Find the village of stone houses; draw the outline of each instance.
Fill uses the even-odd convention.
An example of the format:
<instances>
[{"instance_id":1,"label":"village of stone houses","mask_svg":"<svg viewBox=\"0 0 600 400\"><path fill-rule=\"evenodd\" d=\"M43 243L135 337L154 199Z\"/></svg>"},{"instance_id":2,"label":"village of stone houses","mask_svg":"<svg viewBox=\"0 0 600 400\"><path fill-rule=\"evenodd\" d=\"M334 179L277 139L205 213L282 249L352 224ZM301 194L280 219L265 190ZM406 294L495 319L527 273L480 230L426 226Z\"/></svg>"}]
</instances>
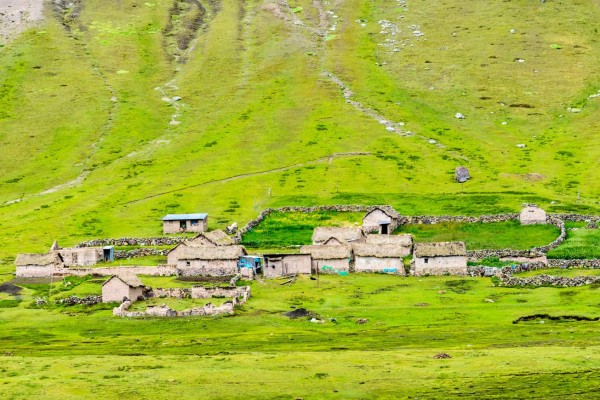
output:
<instances>
[{"instance_id":1,"label":"village of stone houses","mask_svg":"<svg viewBox=\"0 0 600 400\"><path fill-rule=\"evenodd\" d=\"M445 400L600 399L600 0L0 0L0 400L173 400L177 399L277 400Z\"/></svg>"},{"instance_id":2,"label":"village of stone houses","mask_svg":"<svg viewBox=\"0 0 600 400\"><path fill-rule=\"evenodd\" d=\"M513 273L548 268L600 268L600 259L548 259L545 254L562 243L566 238L565 221L585 222L588 228L597 228L600 218L588 215L566 214L550 215L534 204L526 204L519 214L504 214L475 217L445 216L402 216L390 206L361 206L285 207L278 210L268 209L238 231L236 223L222 229L208 230L208 213L168 214L162 218L164 236L153 238L98 239L63 248L55 241L46 254L18 254L16 261L16 278L58 278L69 276L105 276L101 294L84 298L73 297L59 301L72 304L119 303L113 310L114 316L125 317L158 316L163 317L200 316L235 313L235 309L251 299L251 289L243 282L266 279L284 279L284 284L292 284L299 275L311 276L315 279L324 274L338 275L341 279L349 274L374 273L398 276L466 276L497 277L499 284L513 286L551 285L564 287L600 283L600 276L567 278L540 275L530 279L515 277ZM517 219L521 225L550 224L560 229L560 234L552 243L527 250L469 250L463 242L418 242L409 234L395 234L396 228L404 224L433 224L451 221L471 223L493 223ZM314 228L311 245L296 245L294 249L276 253L252 254L241 244L243 234L259 224L274 211L309 213L319 211L349 212L365 211L361 225L338 227L322 226ZM216 306L209 302L203 306L184 310L174 310L165 304L148 306L144 311L129 311L132 303L167 297L199 299L228 298L223 304ZM140 276L170 276L208 278L221 284L213 286L154 288L144 284ZM151 253L167 256L165 265L103 266L121 258L133 258ZM512 264L501 268L483 264L469 266L468 261L475 262L491 258ZM145 250L144 245L173 244L169 250ZM115 250L115 246L142 245L135 250ZM184 233L194 233L191 237L177 236ZM313 322L324 322L313 317ZM47 300L39 299L41 305Z\"/></svg>"}]
</instances>

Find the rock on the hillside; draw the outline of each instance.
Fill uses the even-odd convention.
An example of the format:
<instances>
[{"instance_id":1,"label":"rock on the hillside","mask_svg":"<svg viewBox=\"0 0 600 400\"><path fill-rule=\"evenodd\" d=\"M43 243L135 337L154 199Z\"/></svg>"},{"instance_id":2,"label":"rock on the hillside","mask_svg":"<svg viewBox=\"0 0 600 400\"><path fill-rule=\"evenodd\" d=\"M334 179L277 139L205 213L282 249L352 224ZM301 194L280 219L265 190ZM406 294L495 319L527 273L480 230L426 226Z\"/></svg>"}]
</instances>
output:
<instances>
[{"instance_id":1,"label":"rock on the hillside","mask_svg":"<svg viewBox=\"0 0 600 400\"><path fill-rule=\"evenodd\" d=\"M457 182L462 183L466 182L470 178L470 174L467 168L463 167L464 166L460 166L455 168L455 178Z\"/></svg>"},{"instance_id":2,"label":"rock on the hillside","mask_svg":"<svg viewBox=\"0 0 600 400\"><path fill-rule=\"evenodd\" d=\"M459 112L455 114L455 118L460 119L465 119L465 116L461 113Z\"/></svg>"}]
</instances>

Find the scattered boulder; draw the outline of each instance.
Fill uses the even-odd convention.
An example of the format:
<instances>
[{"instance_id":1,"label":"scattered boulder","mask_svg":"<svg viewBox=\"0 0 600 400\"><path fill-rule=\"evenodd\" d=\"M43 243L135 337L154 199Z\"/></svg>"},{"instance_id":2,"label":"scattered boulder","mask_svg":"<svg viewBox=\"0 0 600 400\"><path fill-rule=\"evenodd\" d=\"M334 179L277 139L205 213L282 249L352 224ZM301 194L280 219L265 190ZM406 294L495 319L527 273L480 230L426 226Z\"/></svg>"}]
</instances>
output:
<instances>
[{"instance_id":1,"label":"scattered boulder","mask_svg":"<svg viewBox=\"0 0 600 400\"><path fill-rule=\"evenodd\" d=\"M234 223L226 227L226 231L228 234L232 234L236 233L238 229L238 225L237 222L234 222Z\"/></svg>"},{"instance_id":2,"label":"scattered boulder","mask_svg":"<svg viewBox=\"0 0 600 400\"><path fill-rule=\"evenodd\" d=\"M462 113L458 112L455 114L455 118L460 119L464 119L466 118Z\"/></svg>"},{"instance_id":3,"label":"scattered boulder","mask_svg":"<svg viewBox=\"0 0 600 400\"><path fill-rule=\"evenodd\" d=\"M460 166L455 168L455 178L458 183L463 183L467 181L467 180L471 178L468 169L462 166Z\"/></svg>"},{"instance_id":4,"label":"scattered boulder","mask_svg":"<svg viewBox=\"0 0 600 400\"><path fill-rule=\"evenodd\" d=\"M444 352L440 353L439 353L432 357L435 359L448 359L452 358L452 356L446 353L442 353Z\"/></svg>"},{"instance_id":5,"label":"scattered boulder","mask_svg":"<svg viewBox=\"0 0 600 400\"><path fill-rule=\"evenodd\" d=\"M368 321L368 319L364 318L360 318L355 322L358 324L366 324Z\"/></svg>"},{"instance_id":6,"label":"scattered boulder","mask_svg":"<svg viewBox=\"0 0 600 400\"><path fill-rule=\"evenodd\" d=\"M520 148L524 148L527 146L524 144L517 144L516 147Z\"/></svg>"},{"instance_id":7,"label":"scattered boulder","mask_svg":"<svg viewBox=\"0 0 600 400\"><path fill-rule=\"evenodd\" d=\"M491 299L485 299L485 302L488 303L494 303L495 301Z\"/></svg>"}]
</instances>

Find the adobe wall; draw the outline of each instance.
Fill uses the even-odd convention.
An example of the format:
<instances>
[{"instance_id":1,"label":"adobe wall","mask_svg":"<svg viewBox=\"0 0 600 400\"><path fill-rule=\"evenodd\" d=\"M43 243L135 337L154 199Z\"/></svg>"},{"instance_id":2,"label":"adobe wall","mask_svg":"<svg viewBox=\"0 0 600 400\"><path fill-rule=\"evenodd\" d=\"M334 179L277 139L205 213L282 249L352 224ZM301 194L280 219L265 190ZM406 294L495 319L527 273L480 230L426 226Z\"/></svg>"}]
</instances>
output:
<instances>
[{"instance_id":1,"label":"adobe wall","mask_svg":"<svg viewBox=\"0 0 600 400\"><path fill-rule=\"evenodd\" d=\"M319 273L326 274L334 274L340 271L350 271L350 264L348 259L329 259L325 260L321 259L312 259L312 271L317 271L317 267L319 269Z\"/></svg>"},{"instance_id":2,"label":"adobe wall","mask_svg":"<svg viewBox=\"0 0 600 400\"><path fill-rule=\"evenodd\" d=\"M363 218L362 227L365 233L377 232L378 233L380 229L380 221L390 221L389 232L390 234L398 225L398 221L391 218L385 213L382 210L376 209L367 215Z\"/></svg>"},{"instance_id":3,"label":"adobe wall","mask_svg":"<svg viewBox=\"0 0 600 400\"><path fill-rule=\"evenodd\" d=\"M45 277L49 277L53 276L55 268L52 264L48 266L16 266L16 277L21 278L32 278Z\"/></svg>"},{"instance_id":4,"label":"adobe wall","mask_svg":"<svg viewBox=\"0 0 600 400\"><path fill-rule=\"evenodd\" d=\"M237 260L189 260L189 265L186 265L188 261L178 260L176 265L176 269L179 275L184 276L228 276L237 274Z\"/></svg>"},{"instance_id":5,"label":"adobe wall","mask_svg":"<svg viewBox=\"0 0 600 400\"><path fill-rule=\"evenodd\" d=\"M403 259L401 258L382 258L366 256L355 256L354 271L357 272L383 272L392 273L400 275L406 275Z\"/></svg>"},{"instance_id":6,"label":"adobe wall","mask_svg":"<svg viewBox=\"0 0 600 400\"><path fill-rule=\"evenodd\" d=\"M435 275L441 275L445 274L458 275L467 275L467 256L450 256L448 257L423 257L425 258L415 257L411 266L412 272L415 276L426 275L424 274ZM425 263L425 259L428 259L428 263Z\"/></svg>"}]
</instances>

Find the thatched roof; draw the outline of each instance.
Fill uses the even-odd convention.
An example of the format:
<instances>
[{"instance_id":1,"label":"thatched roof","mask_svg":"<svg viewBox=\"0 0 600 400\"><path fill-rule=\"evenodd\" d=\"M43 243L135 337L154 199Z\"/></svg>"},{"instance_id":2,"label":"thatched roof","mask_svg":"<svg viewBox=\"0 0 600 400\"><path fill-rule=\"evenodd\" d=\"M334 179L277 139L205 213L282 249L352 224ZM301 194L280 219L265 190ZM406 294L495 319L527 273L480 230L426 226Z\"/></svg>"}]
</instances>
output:
<instances>
[{"instance_id":1,"label":"thatched roof","mask_svg":"<svg viewBox=\"0 0 600 400\"><path fill-rule=\"evenodd\" d=\"M209 242L214 244L216 246L221 246L232 245L233 243L232 239L224 232L221 230L215 230L208 232L203 232L198 235L191 240L190 243L194 243L198 238L200 242L202 238L203 238Z\"/></svg>"},{"instance_id":2,"label":"thatched roof","mask_svg":"<svg viewBox=\"0 0 600 400\"><path fill-rule=\"evenodd\" d=\"M390 206L377 206L369 211L363 218L363 219L376 210L380 210L392 219L398 219L401 217L399 213L394 209Z\"/></svg>"},{"instance_id":3,"label":"thatched roof","mask_svg":"<svg viewBox=\"0 0 600 400\"><path fill-rule=\"evenodd\" d=\"M247 255L245 247L240 245L224 246L188 246L182 247L177 257L178 260L237 260L240 256Z\"/></svg>"},{"instance_id":4,"label":"thatched roof","mask_svg":"<svg viewBox=\"0 0 600 400\"><path fill-rule=\"evenodd\" d=\"M390 258L402 258L406 255L406 251L403 246L393 245L379 245L363 243L359 243L357 244L353 244L354 254L358 257L362 256L365 257Z\"/></svg>"},{"instance_id":5,"label":"thatched roof","mask_svg":"<svg viewBox=\"0 0 600 400\"><path fill-rule=\"evenodd\" d=\"M142 287L145 286L141 281L138 276L132 273L123 272L116 275L111 276L108 280L105 281L102 286L106 285L107 283L113 279L118 279L120 280L129 286L134 288L138 287Z\"/></svg>"},{"instance_id":6,"label":"thatched roof","mask_svg":"<svg viewBox=\"0 0 600 400\"><path fill-rule=\"evenodd\" d=\"M331 238L335 238L342 242L355 242L364 238L364 233L360 227L351 228L345 227L316 227L313 232L312 239L313 243L322 243L326 241Z\"/></svg>"},{"instance_id":7,"label":"thatched roof","mask_svg":"<svg viewBox=\"0 0 600 400\"><path fill-rule=\"evenodd\" d=\"M372 235L367 235L366 240L366 244L383 245L392 245L404 247L411 247L413 242L412 235L408 234L396 235L384 235L374 234Z\"/></svg>"},{"instance_id":8,"label":"thatched roof","mask_svg":"<svg viewBox=\"0 0 600 400\"><path fill-rule=\"evenodd\" d=\"M56 254L51 252L51 253L42 254L38 254L24 253L18 255L15 261L16 266L46 266L59 263L61 262L60 256Z\"/></svg>"},{"instance_id":9,"label":"thatched roof","mask_svg":"<svg viewBox=\"0 0 600 400\"><path fill-rule=\"evenodd\" d=\"M329 245L309 245L300 247L300 254L310 254L313 259L327 260L328 259L348 259L351 255L351 246Z\"/></svg>"},{"instance_id":10,"label":"thatched roof","mask_svg":"<svg viewBox=\"0 0 600 400\"><path fill-rule=\"evenodd\" d=\"M466 247L464 242L434 242L430 243L415 243L414 249L414 253L415 257L433 257L456 256L466 256Z\"/></svg>"}]
</instances>

